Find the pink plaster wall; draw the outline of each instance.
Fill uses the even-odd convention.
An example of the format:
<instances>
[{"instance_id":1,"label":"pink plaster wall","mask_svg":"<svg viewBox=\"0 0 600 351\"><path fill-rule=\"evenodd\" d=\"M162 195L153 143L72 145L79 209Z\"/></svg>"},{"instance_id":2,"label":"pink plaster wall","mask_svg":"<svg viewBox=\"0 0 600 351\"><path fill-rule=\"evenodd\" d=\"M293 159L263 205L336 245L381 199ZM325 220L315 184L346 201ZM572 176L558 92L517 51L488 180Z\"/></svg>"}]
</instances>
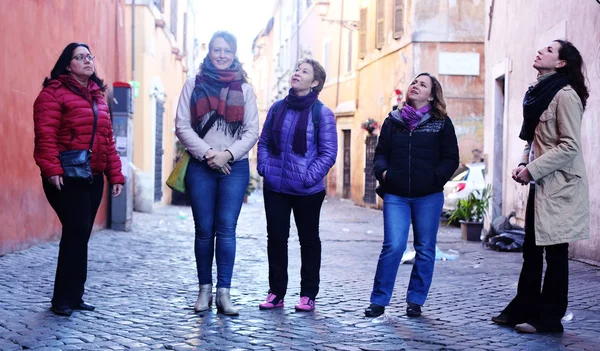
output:
<instances>
[{"instance_id":1,"label":"pink plaster wall","mask_svg":"<svg viewBox=\"0 0 600 351\"><path fill-rule=\"evenodd\" d=\"M0 11L3 15L0 36L0 45L3 49L0 55L0 75L5 83L0 86L0 139L2 143L0 150L0 177L2 184L0 195L0 255L39 243L57 238L60 232L60 224L54 212L47 202L41 184L40 172L33 159L33 103L42 87L43 78L48 75L65 46L74 41L87 43L96 57L96 64L99 74L109 86L115 81L125 79L124 30L122 20L124 0L95 0L83 1L61 0L46 1L42 0L23 0L19 1L0 1ZM107 202L105 196L96 221L96 227L105 227L107 218Z\"/></svg>"}]
</instances>

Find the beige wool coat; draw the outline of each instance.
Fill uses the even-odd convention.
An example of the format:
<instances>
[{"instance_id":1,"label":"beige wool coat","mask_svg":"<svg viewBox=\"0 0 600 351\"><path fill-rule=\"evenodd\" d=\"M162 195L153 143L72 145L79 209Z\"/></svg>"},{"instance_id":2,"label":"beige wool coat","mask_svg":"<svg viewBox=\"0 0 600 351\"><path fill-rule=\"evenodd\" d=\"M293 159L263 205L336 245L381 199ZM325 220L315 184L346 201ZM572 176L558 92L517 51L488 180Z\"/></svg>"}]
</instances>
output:
<instances>
[{"instance_id":1,"label":"beige wool coat","mask_svg":"<svg viewBox=\"0 0 600 351\"><path fill-rule=\"evenodd\" d=\"M565 243L589 238L589 204L588 183L581 145L581 131L583 112L583 107L580 98L568 84L556 94L546 110L541 114L539 123L536 128L533 142L525 146L521 162L525 164L536 183L535 200L535 229L536 245L543 246ZM534 160L529 161L530 147L533 147Z\"/></svg>"}]
</instances>

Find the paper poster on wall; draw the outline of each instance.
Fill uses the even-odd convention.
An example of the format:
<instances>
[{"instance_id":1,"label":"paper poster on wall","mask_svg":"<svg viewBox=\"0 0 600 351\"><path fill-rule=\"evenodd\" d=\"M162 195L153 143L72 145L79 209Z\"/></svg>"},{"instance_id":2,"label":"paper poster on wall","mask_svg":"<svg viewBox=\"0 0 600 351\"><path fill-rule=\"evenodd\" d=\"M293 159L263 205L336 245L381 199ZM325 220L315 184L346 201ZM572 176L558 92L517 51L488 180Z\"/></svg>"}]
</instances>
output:
<instances>
[{"instance_id":1,"label":"paper poster on wall","mask_svg":"<svg viewBox=\"0 0 600 351\"><path fill-rule=\"evenodd\" d=\"M438 56L438 71L440 75L451 75L474 76L478 76L480 73L480 54L475 52L440 52Z\"/></svg>"},{"instance_id":2,"label":"paper poster on wall","mask_svg":"<svg viewBox=\"0 0 600 351\"><path fill-rule=\"evenodd\" d=\"M125 152L127 148L127 139L128 138L124 137L117 136L115 141L115 145L118 152Z\"/></svg>"}]
</instances>

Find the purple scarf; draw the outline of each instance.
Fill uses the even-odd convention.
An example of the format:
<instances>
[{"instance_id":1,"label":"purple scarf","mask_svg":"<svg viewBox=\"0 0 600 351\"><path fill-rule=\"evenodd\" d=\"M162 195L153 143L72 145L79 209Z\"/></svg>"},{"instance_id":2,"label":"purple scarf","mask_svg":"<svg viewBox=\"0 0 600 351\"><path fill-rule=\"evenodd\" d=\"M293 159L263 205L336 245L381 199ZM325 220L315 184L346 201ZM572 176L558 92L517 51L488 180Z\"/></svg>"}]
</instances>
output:
<instances>
[{"instance_id":1,"label":"purple scarf","mask_svg":"<svg viewBox=\"0 0 600 351\"><path fill-rule=\"evenodd\" d=\"M410 131L414 131L414 130L421 120L424 115L430 111L430 105L428 104L418 110L416 110L408 104L404 104L402 111L402 117L405 122L408 126Z\"/></svg>"},{"instance_id":2,"label":"purple scarf","mask_svg":"<svg viewBox=\"0 0 600 351\"><path fill-rule=\"evenodd\" d=\"M296 124L293 140L292 148L295 153L304 156L307 150L306 134L307 134L308 117L310 110L310 108L317 99L319 93L315 91L303 96L294 95L293 91L291 88L289 93L284 100L283 107L279 107L279 111L274 111L274 118L272 126L272 137L271 150L274 155L281 155L281 139L283 123L288 109L300 111L300 116Z\"/></svg>"}]
</instances>

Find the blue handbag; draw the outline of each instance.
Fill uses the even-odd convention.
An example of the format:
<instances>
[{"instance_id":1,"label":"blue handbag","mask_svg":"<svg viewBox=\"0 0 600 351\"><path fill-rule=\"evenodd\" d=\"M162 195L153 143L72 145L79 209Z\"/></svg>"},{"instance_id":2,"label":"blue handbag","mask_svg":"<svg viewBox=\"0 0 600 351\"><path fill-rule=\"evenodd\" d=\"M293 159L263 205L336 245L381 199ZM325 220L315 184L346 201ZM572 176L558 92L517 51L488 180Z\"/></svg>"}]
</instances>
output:
<instances>
[{"instance_id":1,"label":"blue handbag","mask_svg":"<svg viewBox=\"0 0 600 351\"><path fill-rule=\"evenodd\" d=\"M88 183L92 183L93 178L91 166L92 149L96 131L97 121L98 118L96 101L94 99L93 106L94 120L91 139L89 148L86 150L69 150L60 152L59 157L60 162L63 169L63 178L87 181Z\"/></svg>"}]
</instances>

